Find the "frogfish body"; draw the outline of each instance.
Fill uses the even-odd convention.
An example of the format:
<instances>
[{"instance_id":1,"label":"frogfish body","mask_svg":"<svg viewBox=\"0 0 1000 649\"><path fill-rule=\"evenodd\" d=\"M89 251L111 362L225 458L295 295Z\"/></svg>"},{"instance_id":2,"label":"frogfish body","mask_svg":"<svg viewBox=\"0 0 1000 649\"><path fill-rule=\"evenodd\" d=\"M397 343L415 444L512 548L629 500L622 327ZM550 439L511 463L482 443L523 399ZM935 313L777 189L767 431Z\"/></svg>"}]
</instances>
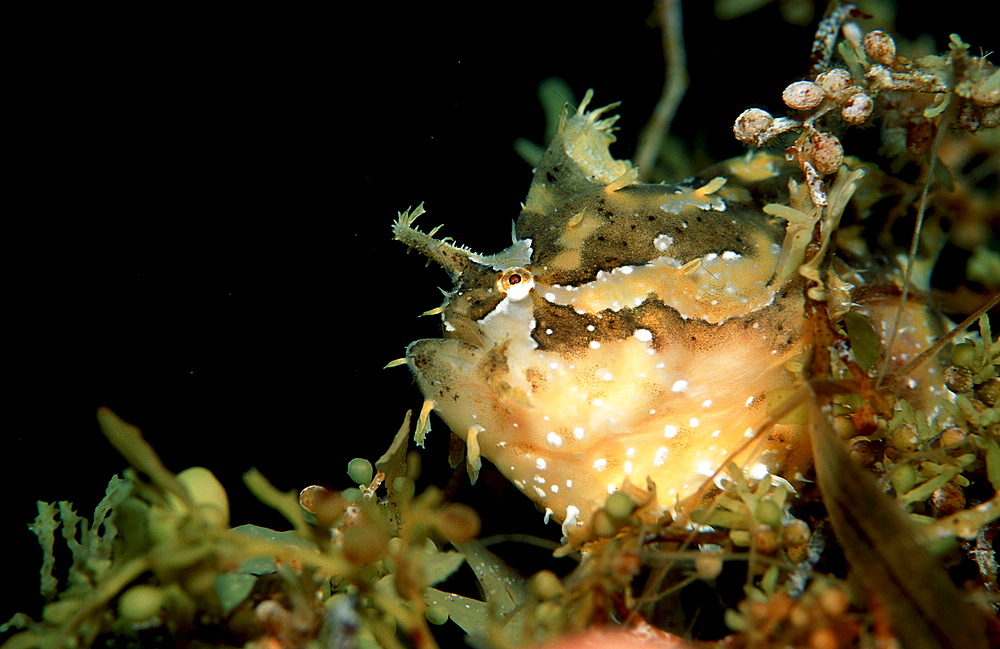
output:
<instances>
[{"instance_id":1,"label":"frogfish body","mask_svg":"<svg viewBox=\"0 0 1000 649\"><path fill-rule=\"evenodd\" d=\"M411 223L420 210L402 214L394 229L396 238L424 253L449 271L454 284L441 309L444 338L414 341L407 349L406 360L428 404L466 444L471 473L485 457L571 535L613 493L628 484L651 490L663 510L678 514L730 461L761 475L790 476L807 461L802 424L791 417L764 427L776 405L802 383L801 368L809 362L810 336L805 313L806 281L795 269L801 260L802 235L785 219L763 211L762 205L788 202L789 185L780 161L768 156L738 159L674 185L638 183L634 167L609 155L615 117L601 118L606 108L586 112L586 99L580 109L563 116L559 131L537 167L510 246L496 255L480 255L418 231Z\"/></svg>"}]
</instances>

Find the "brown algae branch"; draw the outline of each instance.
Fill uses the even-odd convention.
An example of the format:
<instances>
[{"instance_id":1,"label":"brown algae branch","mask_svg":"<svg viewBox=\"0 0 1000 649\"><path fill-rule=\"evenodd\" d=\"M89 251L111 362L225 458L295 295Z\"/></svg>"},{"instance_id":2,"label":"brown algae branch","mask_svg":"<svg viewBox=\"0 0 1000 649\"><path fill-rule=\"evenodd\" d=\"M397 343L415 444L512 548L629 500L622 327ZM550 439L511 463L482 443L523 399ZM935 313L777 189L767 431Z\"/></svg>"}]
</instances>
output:
<instances>
[{"instance_id":1,"label":"brown algae branch","mask_svg":"<svg viewBox=\"0 0 1000 649\"><path fill-rule=\"evenodd\" d=\"M885 380L890 384L907 375L940 351L942 347L954 339L959 333L963 332L979 318L988 311L1000 304L1000 293L986 302L950 331L936 341L934 345L925 350L901 369L886 376Z\"/></svg>"},{"instance_id":2,"label":"brown algae branch","mask_svg":"<svg viewBox=\"0 0 1000 649\"><path fill-rule=\"evenodd\" d=\"M683 31L682 13L680 0L662 0L658 5L657 9L662 35L665 65L665 78L661 95L646 127L640 137L637 149L636 160L641 180L647 181L651 176L665 137L669 133L673 119L689 85Z\"/></svg>"}]
</instances>

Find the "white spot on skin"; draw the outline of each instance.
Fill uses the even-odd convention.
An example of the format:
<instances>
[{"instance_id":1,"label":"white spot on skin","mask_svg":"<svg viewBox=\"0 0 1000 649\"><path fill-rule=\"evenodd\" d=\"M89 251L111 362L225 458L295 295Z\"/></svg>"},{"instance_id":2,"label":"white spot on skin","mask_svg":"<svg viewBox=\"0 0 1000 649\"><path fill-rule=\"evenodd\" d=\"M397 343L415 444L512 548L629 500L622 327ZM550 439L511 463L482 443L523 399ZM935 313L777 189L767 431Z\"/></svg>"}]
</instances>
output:
<instances>
[{"instance_id":1,"label":"white spot on skin","mask_svg":"<svg viewBox=\"0 0 1000 649\"><path fill-rule=\"evenodd\" d=\"M668 438L676 437L678 430L676 426L667 424L664 428L664 436Z\"/></svg>"},{"instance_id":2,"label":"white spot on skin","mask_svg":"<svg viewBox=\"0 0 1000 649\"><path fill-rule=\"evenodd\" d=\"M608 483L607 487L607 491L609 495L613 494L617 491L617 487L616 485L612 483Z\"/></svg>"},{"instance_id":3,"label":"white spot on skin","mask_svg":"<svg viewBox=\"0 0 1000 649\"><path fill-rule=\"evenodd\" d=\"M546 437L547 442L555 448L561 447L563 443L561 436L554 432L549 432Z\"/></svg>"},{"instance_id":4,"label":"white spot on skin","mask_svg":"<svg viewBox=\"0 0 1000 649\"><path fill-rule=\"evenodd\" d=\"M708 461L704 461L699 464L697 471L699 474L708 477L712 476L716 471L712 468L712 464Z\"/></svg>"},{"instance_id":5,"label":"white spot on skin","mask_svg":"<svg viewBox=\"0 0 1000 649\"><path fill-rule=\"evenodd\" d=\"M567 479L565 484L567 488L572 488L573 486L573 481L569 479Z\"/></svg>"},{"instance_id":6,"label":"white spot on skin","mask_svg":"<svg viewBox=\"0 0 1000 649\"><path fill-rule=\"evenodd\" d=\"M551 362L549 366L551 370L552 369L555 370L555 369L559 369L559 364L556 362Z\"/></svg>"},{"instance_id":7,"label":"white spot on skin","mask_svg":"<svg viewBox=\"0 0 1000 649\"><path fill-rule=\"evenodd\" d=\"M729 260L738 259L741 255L733 251L724 251L722 254L722 259Z\"/></svg>"},{"instance_id":8,"label":"white spot on skin","mask_svg":"<svg viewBox=\"0 0 1000 649\"><path fill-rule=\"evenodd\" d=\"M712 399L707 399L702 403L702 407L707 409L711 407L713 403Z\"/></svg>"},{"instance_id":9,"label":"white spot on skin","mask_svg":"<svg viewBox=\"0 0 1000 649\"><path fill-rule=\"evenodd\" d=\"M593 325L587 325L586 329L591 332L595 331L595 326Z\"/></svg>"},{"instance_id":10,"label":"white spot on skin","mask_svg":"<svg viewBox=\"0 0 1000 649\"><path fill-rule=\"evenodd\" d=\"M712 437L715 438L719 437L721 434L721 430L716 430L712 432Z\"/></svg>"},{"instance_id":11,"label":"white spot on skin","mask_svg":"<svg viewBox=\"0 0 1000 649\"><path fill-rule=\"evenodd\" d=\"M653 242L654 246L658 251L663 252L667 251L673 243L673 238L665 234L661 234L654 238Z\"/></svg>"},{"instance_id":12,"label":"white spot on skin","mask_svg":"<svg viewBox=\"0 0 1000 649\"><path fill-rule=\"evenodd\" d=\"M548 292L547 291L544 296L547 301L551 302L555 302L557 298L557 297L554 293Z\"/></svg>"},{"instance_id":13,"label":"white spot on skin","mask_svg":"<svg viewBox=\"0 0 1000 649\"><path fill-rule=\"evenodd\" d=\"M623 465L623 469L625 473L630 475L632 473L633 467L633 463L630 461L625 461Z\"/></svg>"},{"instance_id":14,"label":"white spot on skin","mask_svg":"<svg viewBox=\"0 0 1000 649\"><path fill-rule=\"evenodd\" d=\"M750 407L754 402L755 398L754 396L749 396L745 403L745 407Z\"/></svg>"},{"instance_id":15,"label":"white spot on skin","mask_svg":"<svg viewBox=\"0 0 1000 649\"><path fill-rule=\"evenodd\" d=\"M591 341L590 340L589 347L592 349L598 349L601 347L601 343L595 340Z\"/></svg>"},{"instance_id":16,"label":"white spot on skin","mask_svg":"<svg viewBox=\"0 0 1000 649\"><path fill-rule=\"evenodd\" d=\"M626 449L626 457L632 459L630 458L634 458L635 454L635 449L634 447L630 447Z\"/></svg>"},{"instance_id":17,"label":"white spot on skin","mask_svg":"<svg viewBox=\"0 0 1000 649\"><path fill-rule=\"evenodd\" d=\"M547 335L551 335L553 334L553 330L551 329L546 329L545 332Z\"/></svg>"},{"instance_id":18,"label":"white spot on skin","mask_svg":"<svg viewBox=\"0 0 1000 649\"><path fill-rule=\"evenodd\" d=\"M542 470L546 469L547 465L546 461L542 458L538 458L536 461L535 465L537 469Z\"/></svg>"},{"instance_id":19,"label":"white spot on skin","mask_svg":"<svg viewBox=\"0 0 1000 649\"><path fill-rule=\"evenodd\" d=\"M653 337L651 332L646 329L637 329L633 335L638 340L642 342L647 342L651 341Z\"/></svg>"},{"instance_id":20,"label":"white spot on skin","mask_svg":"<svg viewBox=\"0 0 1000 649\"><path fill-rule=\"evenodd\" d=\"M689 423L690 427L694 428L699 426L700 422L698 418L690 418Z\"/></svg>"},{"instance_id":21,"label":"white spot on skin","mask_svg":"<svg viewBox=\"0 0 1000 649\"><path fill-rule=\"evenodd\" d=\"M573 430L573 434L576 439L581 440L584 438L585 432L584 428L580 427L575 427Z\"/></svg>"},{"instance_id":22,"label":"white spot on skin","mask_svg":"<svg viewBox=\"0 0 1000 649\"><path fill-rule=\"evenodd\" d=\"M676 380L670 390L675 393L680 393L685 392L688 388L688 382L684 380Z\"/></svg>"},{"instance_id":23,"label":"white spot on skin","mask_svg":"<svg viewBox=\"0 0 1000 649\"><path fill-rule=\"evenodd\" d=\"M664 464L668 454L670 450L666 447L659 447L656 452L654 458L653 464L658 467Z\"/></svg>"},{"instance_id":24,"label":"white spot on skin","mask_svg":"<svg viewBox=\"0 0 1000 649\"><path fill-rule=\"evenodd\" d=\"M554 512L551 508L546 507L544 513L543 524L547 524L549 521Z\"/></svg>"},{"instance_id":25,"label":"white spot on skin","mask_svg":"<svg viewBox=\"0 0 1000 649\"><path fill-rule=\"evenodd\" d=\"M752 438L754 435L754 430L752 427L748 427L743 435L747 438Z\"/></svg>"},{"instance_id":26,"label":"white spot on skin","mask_svg":"<svg viewBox=\"0 0 1000 649\"><path fill-rule=\"evenodd\" d=\"M597 460L593 464L593 468L597 470L597 471L601 471L605 469L607 465L607 460L602 458Z\"/></svg>"},{"instance_id":27,"label":"white spot on skin","mask_svg":"<svg viewBox=\"0 0 1000 649\"><path fill-rule=\"evenodd\" d=\"M609 381L613 380L613 376L611 372L604 372L604 373L600 375L601 379L605 381Z\"/></svg>"},{"instance_id":28,"label":"white spot on skin","mask_svg":"<svg viewBox=\"0 0 1000 649\"><path fill-rule=\"evenodd\" d=\"M539 498L545 498L546 494L544 490L536 486L534 486L535 493L536 493Z\"/></svg>"},{"instance_id":29,"label":"white spot on skin","mask_svg":"<svg viewBox=\"0 0 1000 649\"><path fill-rule=\"evenodd\" d=\"M750 477L757 480L761 480L769 474L768 468L763 463L756 463L748 472Z\"/></svg>"},{"instance_id":30,"label":"white spot on skin","mask_svg":"<svg viewBox=\"0 0 1000 649\"><path fill-rule=\"evenodd\" d=\"M550 487L550 491L554 494L557 494L559 491L559 486L557 485L553 485Z\"/></svg>"},{"instance_id":31,"label":"white spot on skin","mask_svg":"<svg viewBox=\"0 0 1000 649\"><path fill-rule=\"evenodd\" d=\"M542 476L536 475L534 476L533 477L533 481L538 484L544 484L547 482L546 481Z\"/></svg>"}]
</instances>

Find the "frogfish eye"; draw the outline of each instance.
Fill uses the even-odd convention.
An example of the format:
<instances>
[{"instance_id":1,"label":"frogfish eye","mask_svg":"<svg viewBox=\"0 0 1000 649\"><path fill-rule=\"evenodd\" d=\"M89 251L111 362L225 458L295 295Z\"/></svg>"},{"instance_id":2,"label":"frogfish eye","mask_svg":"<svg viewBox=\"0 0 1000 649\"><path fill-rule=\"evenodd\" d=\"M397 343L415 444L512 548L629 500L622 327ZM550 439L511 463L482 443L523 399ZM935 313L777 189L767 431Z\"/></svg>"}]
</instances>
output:
<instances>
[{"instance_id":1,"label":"frogfish eye","mask_svg":"<svg viewBox=\"0 0 1000 649\"><path fill-rule=\"evenodd\" d=\"M529 270L523 267L512 267L499 274L497 281L497 289L512 300L520 300L526 297L534 286L533 276Z\"/></svg>"}]
</instances>

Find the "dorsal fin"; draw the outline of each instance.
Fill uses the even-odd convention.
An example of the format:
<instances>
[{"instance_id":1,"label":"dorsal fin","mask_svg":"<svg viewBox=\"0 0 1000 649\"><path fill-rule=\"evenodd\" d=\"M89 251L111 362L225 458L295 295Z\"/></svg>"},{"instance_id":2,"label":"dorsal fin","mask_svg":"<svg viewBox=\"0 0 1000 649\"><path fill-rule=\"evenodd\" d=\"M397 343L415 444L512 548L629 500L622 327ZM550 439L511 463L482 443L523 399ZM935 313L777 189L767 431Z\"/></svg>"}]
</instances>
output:
<instances>
[{"instance_id":1,"label":"dorsal fin","mask_svg":"<svg viewBox=\"0 0 1000 649\"><path fill-rule=\"evenodd\" d=\"M587 106L593 95L593 90L588 90L578 109L571 114L568 107L564 107L555 138L551 142L535 170L532 184L522 212L533 212L543 215L551 213L569 199L591 189L606 186L620 178L633 167L629 161L613 159L609 151L609 145L616 140L613 126L619 117L616 115L600 119L603 114L616 107L617 103L587 111Z\"/></svg>"}]
</instances>

